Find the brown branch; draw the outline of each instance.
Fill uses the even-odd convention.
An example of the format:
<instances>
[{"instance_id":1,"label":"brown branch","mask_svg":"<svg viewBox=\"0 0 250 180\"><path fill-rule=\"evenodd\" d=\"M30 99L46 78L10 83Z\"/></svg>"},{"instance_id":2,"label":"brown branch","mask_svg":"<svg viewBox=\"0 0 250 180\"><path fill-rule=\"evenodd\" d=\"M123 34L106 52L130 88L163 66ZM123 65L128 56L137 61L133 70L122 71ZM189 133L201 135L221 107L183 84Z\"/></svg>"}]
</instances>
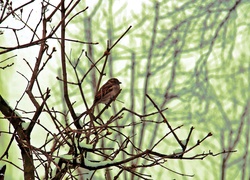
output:
<instances>
[{"instance_id":1,"label":"brown branch","mask_svg":"<svg viewBox=\"0 0 250 180\"><path fill-rule=\"evenodd\" d=\"M7 13L7 14L3 19L3 16L5 12L5 10L8 8L6 8L9 3L9 0L7 0L3 11L0 19L0 24L5 20L9 17L8 16L12 14L16 11L23 8L24 7L25 7L31 3L35 1L36 0L32 0L26 3L25 3L22 5L18 7L11 11L12 12Z\"/></svg>"},{"instance_id":2,"label":"brown branch","mask_svg":"<svg viewBox=\"0 0 250 180\"><path fill-rule=\"evenodd\" d=\"M74 120L77 119L76 113L75 112L70 101L68 93L68 86L66 82L67 82L67 70L66 66L65 51L65 10L64 1L61 1L61 17L62 21L61 28L61 62L62 66L63 80L63 92L66 104L67 104L67 108L68 107L72 117ZM79 129L82 127L78 124L76 124L77 128Z\"/></svg>"},{"instance_id":3,"label":"brown branch","mask_svg":"<svg viewBox=\"0 0 250 180\"><path fill-rule=\"evenodd\" d=\"M151 102L158 111L161 116L167 125L170 130L173 134L176 140L182 148L183 149L184 149L184 145L183 144L180 140L176 134L173 130L171 126L168 121L159 108L155 103L150 97L147 93L146 96Z\"/></svg>"},{"instance_id":4,"label":"brown branch","mask_svg":"<svg viewBox=\"0 0 250 180\"><path fill-rule=\"evenodd\" d=\"M126 34L132 27L133 26L129 26L129 27L117 40L108 50L107 48L108 52L106 53L109 53L116 45Z\"/></svg>"},{"instance_id":5,"label":"brown branch","mask_svg":"<svg viewBox=\"0 0 250 180\"><path fill-rule=\"evenodd\" d=\"M65 41L77 43L86 44L97 45L100 43L96 42L87 42L73 39L69 39L65 38ZM52 37L50 38L53 39L59 40L62 38Z\"/></svg>"},{"instance_id":6,"label":"brown branch","mask_svg":"<svg viewBox=\"0 0 250 180\"><path fill-rule=\"evenodd\" d=\"M34 177L35 168L34 167L32 155L32 151L29 147L28 145L30 144L30 137L27 137L22 128L21 123L23 122L19 116L15 113L5 101L2 97L0 94L0 110L5 117L7 118L14 128L17 134L15 137L21 151L22 158L23 162L24 170L24 177L29 179L33 179ZM24 145L24 142L26 142L26 145Z\"/></svg>"},{"instance_id":7,"label":"brown branch","mask_svg":"<svg viewBox=\"0 0 250 180\"><path fill-rule=\"evenodd\" d=\"M9 153L9 149L14 139L16 131L15 130L11 137L11 139L10 139L7 147L3 154L0 158L1 161L4 157L5 155L7 159L9 158L9 154L7 153Z\"/></svg>"},{"instance_id":8,"label":"brown branch","mask_svg":"<svg viewBox=\"0 0 250 180\"><path fill-rule=\"evenodd\" d=\"M26 132L27 136L30 137L30 135L34 127L37 122L38 118L42 112L44 106L47 100L50 96L50 91L48 88L47 91L44 98L43 97L43 101L42 104L39 106L40 107L36 109L36 112L35 112L33 117L28 127L25 132Z\"/></svg>"}]
</instances>

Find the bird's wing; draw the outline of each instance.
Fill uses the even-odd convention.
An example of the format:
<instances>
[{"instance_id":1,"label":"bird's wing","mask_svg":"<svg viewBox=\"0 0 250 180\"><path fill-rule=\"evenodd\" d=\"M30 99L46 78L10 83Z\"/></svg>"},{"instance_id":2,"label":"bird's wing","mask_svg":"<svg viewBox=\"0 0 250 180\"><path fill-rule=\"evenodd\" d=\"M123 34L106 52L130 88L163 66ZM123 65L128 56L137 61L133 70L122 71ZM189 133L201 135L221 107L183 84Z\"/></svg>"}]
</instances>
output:
<instances>
[{"instance_id":1,"label":"bird's wing","mask_svg":"<svg viewBox=\"0 0 250 180\"><path fill-rule=\"evenodd\" d=\"M105 83L97 93L95 97L94 103L98 102L100 100L107 94L113 90L113 88L112 84L108 83L106 83L106 85Z\"/></svg>"}]
</instances>

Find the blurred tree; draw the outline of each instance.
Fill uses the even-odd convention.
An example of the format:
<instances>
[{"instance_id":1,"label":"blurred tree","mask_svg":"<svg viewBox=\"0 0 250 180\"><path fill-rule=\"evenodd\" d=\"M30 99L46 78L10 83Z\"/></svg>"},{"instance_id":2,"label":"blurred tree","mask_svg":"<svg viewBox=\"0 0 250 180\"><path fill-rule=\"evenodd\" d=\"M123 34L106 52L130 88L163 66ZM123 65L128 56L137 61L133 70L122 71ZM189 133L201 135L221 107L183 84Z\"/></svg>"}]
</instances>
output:
<instances>
[{"instance_id":1,"label":"blurred tree","mask_svg":"<svg viewBox=\"0 0 250 180\"><path fill-rule=\"evenodd\" d=\"M151 18L151 23L144 23L150 25L152 29L150 37L155 40L145 44L151 44L153 48L153 55L147 55L146 57L154 56L151 68L148 72L144 77L150 77L148 81L152 90L155 94L155 97L160 97L162 103L161 107L165 106L169 107L168 118L177 121L188 121L193 124L197 124L207 130L212 131L218 139L217 142L212 141L207 144L212 147L215 145L219 149L238 149L237 155L224 155L220 163L216 163L220 168L219 173L214 173L213 179L226 179L230 178L237 179L249 179L249 156L247 155L249 151L249 107L250 103L249 94L249 62L245 50L250 46L240 39L249 39L249 33L244 32L247 22L245 18L249 16L245 8L249 7L249 3L238 1L212 1L208 2L200 1L188 1L181 3L177 1L173 2L164 1L160 3L156 2L152 6L155 10L155 18ZM160 77L168 78L168 80L159 81ZM150 45L145 52L151 52ZM153 87L159 87L158 83L162 89L158 90ZM156 127L154 133L159 132L158 127ZM152 27L156 23L157 28ZM211 172L213 168L211 165L206 167L211 167ZM147 63L150 61L148 57Z\"/></svg>"},{"instance_id":2,"label":"blurred tree","mask_svg":"<svg viewBox=\"0 0 250 180\"><path fill-rule=\"evenodd\" d=\"M147 113L153 108L144 94L149 93L159 103L161 108L170 107L167 112L169 120L175 123L196 124L205 131L212 131L217 139L207 142L208 147L219 150L225 149L229 150L238 149L237 155L224 155L219 162L217 158L201 163L212 172L210 175L212 179L227 179L231 177L243 179L249 178L249 134L249 70L250 64L248 59L249 53L244 50L249 48L248 42L249 34L247 28L249 24L248 20L249 14L247 10L250 4L245 1L237 0L233 1L151 1L145 2L128 12L127 8L131 3L122 3L114 1L99 1L95 4L93 13L85 17L84 28L81 32L92 32L91 36L99 40L100 44L105 45L104 35L108 35L110 41L114 42L116 35L124 26L134 25L127 38L128 46L118 45L116 51L111 54L108 76L120 76L130 85L123 88L122 99L131 99L124 104L130 104L131 109L138 112ZM158 125L148 127L144 122L142 129L135 127L130 133L139 135L142 131L142 137L133 136L133 143L142 148L148 148L156 141L157 135L165 130ZM134 117L129 115L125 121L135 122ZM202 180L208 173L201 173L197 172ZM92 31L91 27L101 27L96 31ZM82 22L78 22L78 27L81 27ZM180 165L180 167L187 167L187 165ZM113 72L115 67L118 72ZM79 37L76 33L74 37ZM151 143L143 143L146 141Z\"/></svg>"},{"instance_id":3,"label":"blurred tree","mask_svg":"<svg viewBox=\"0 0 250 180\"><path fill-rule=\"evenodd\" d=\"M248 10L250 2L237 0L229 1L224 0L216 1L157 1L153 0L136 4L125 1L105 1L99 0L90 5L86 11L86 4L77 2L53 4L43 1L41 11L42 15L36 26L30 26L27 19L17 13L18 8L13 8L9 1L2 3L1 23L11 15L33 33L30 43L22 44L18 41L20 36L17 29L4 26L7 30L12 30L16 38L17 46L9 47L5 44L0 47L0 54L5 54L16 49L29 48L39 43L40 49L35 64L25 59L32 70L32 76L21 73L28 81L26 92L34 107L31 117L25 106L15 105L15 110L24 113L26 122L35 122L29 124L28 136L35 125L41 128L43 142L36 146L29 142L30 148L26 149L30 156L32 151L38 161L33 176L41 177L39 167L43 166L46 180L50 177L59 178L65 173L68 178L73 178L80 174L79 179L86 177L103 180L104 173L106 179L116 178L129 179L162 179L178 177L200 179L249 179L249 151L250 97L249 72L250 68L249 49ZM117 98L119 101L113 102L108 110L98 105L93 116L88 111L98 88L103 84L103 76L118 78L122 83L122 91ZM104 163L105 170L100 171L99 164L94 167L86 163L78 163L79 155L85 153L85 157L79 158L83 161L88 158L105 163L107 159L112 161L133 159L111 167ZM42 74L47 67L54 72L51 77L57 76L57 82L44 82ZM200 159L213 154L209 151L218 152L237 150L237 153L227 153L195 162L189 160ZM66 158L69 165L85 167L85 169L70 170L62 166ZM98 121L91 126L87 123L83 126L81 121L92 123L93 119ZM54 130L46 126L53 121ZM210 134L214 134L213 138L203 142ZM55 16L61 16L61 20L55 22ZM166 155L152 153L150 149ZM73 140L78 137L81 130L81 139ZM15 123L9 119L15 130ZM195 126L195 132L188 127ZM146 153L134 159L139 153ZM53 167L59 169L53 174ZM62 152L71 156L62 156ZM38 30L43 30L42 37ZM21 11L29 14L27 9ZM37 90L31 89L34 84ZM182 162L178 159L189 159ZM176 156L175 152L183 152ZM61 149L62 143L66 150ZM189 137L193 132L195 136ZM84 146L82 140L86 141ZM112 146L113 151L109 152Z\"/></svg>"}]
</instances>

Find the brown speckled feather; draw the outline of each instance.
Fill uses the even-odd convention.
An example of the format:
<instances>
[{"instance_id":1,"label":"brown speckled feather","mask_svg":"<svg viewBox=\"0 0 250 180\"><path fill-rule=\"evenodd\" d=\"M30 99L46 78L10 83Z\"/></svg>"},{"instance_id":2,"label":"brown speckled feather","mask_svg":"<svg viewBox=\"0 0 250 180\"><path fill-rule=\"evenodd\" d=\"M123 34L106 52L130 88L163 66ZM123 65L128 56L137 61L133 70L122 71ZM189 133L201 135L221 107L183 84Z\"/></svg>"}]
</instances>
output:
<instances>
[{"instance_id":1,"label":"brown speckled feather","mask_svg":"<svg viewBox=\"0 0 250 180\"><path fill-rule=\"evenodd\" d=\"M118 94L116 93L118 93L120 89L120 85L118 85L122 83L117 79L115 78L112 78L108 80L100 89L97 93L95 97L94 104L103 103L105 104L109 102L111 98L114 98L112 97Z\"/></svg>"}]
</instances>

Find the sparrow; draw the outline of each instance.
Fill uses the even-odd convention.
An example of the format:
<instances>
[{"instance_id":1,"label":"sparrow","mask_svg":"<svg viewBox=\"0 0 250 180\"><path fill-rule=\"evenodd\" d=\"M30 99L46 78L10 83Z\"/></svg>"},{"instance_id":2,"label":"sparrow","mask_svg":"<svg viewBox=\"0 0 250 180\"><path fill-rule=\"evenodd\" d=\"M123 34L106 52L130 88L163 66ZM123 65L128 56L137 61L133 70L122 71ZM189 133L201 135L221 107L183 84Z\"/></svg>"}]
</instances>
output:
<instances>
[{"instance_id":1,"label":"sparrow","mask_svg":"<svg viewBox=\"0 0 250 180\"><path fill-rule=\"evenodd\" d=\"M114 101L120 90L120 86L121 82L117 79L115 78L111 78L101 87L95 96L94 102L94 106L100 103L107 104L111 101Z\"/></svg>"}]
</instances>

